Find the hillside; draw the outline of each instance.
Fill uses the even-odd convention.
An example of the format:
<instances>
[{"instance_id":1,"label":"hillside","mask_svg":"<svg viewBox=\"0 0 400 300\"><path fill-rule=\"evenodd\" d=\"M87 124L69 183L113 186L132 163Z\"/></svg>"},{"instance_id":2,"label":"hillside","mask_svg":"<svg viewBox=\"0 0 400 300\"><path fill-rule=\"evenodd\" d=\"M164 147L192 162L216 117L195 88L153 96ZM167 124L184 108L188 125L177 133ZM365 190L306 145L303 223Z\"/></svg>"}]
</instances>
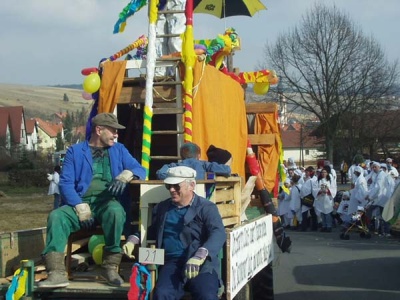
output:
<instances>
[{"instance_id":1,"label":"hillside","mask_svg":"<svg viewBox=\"0 0 400 300\"><path fill-rule=\"evenodd\" d=\"M82 90L60 87L32 86L0 84L0 106L6 107L13 106L23 106L25 111L26 117L40 117L45 119L54 113L59 112L75 112L83 107L87 110L91 108L93 101L84 100L81 95L82 94ZM65 93L68 97L69 101L67 102L63 101Z\"/></svg>"}]
</instances>

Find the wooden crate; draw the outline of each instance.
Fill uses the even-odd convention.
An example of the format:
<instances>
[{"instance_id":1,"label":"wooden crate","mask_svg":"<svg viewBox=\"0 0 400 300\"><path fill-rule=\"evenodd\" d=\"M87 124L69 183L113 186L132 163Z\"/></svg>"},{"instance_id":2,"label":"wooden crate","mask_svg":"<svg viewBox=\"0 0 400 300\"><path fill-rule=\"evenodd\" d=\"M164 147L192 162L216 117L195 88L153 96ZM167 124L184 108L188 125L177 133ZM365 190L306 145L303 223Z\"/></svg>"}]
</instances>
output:
<instances>
[{"instance_id":1,"label":"wooden crate","mask_svg":"<svg viewBox=\"0 0 400 300\"><path fill-rule=\"evenodd\" d=\"M28 259L36 260L40 258L41 253L45 247L46 233L46 227L41 228L4 233L0 233L0 278L12 275L15 270L15 268L19 266L21 260Z\"/></svg>"},{"instance_id":2,"label":"wooden crate","mask_svg":"<svg viewBox=\"0 0 400 300\"><path fill-rule=\"evenodd\" d=\"M215 182L215 190L210 199L213 202L217 205L219 211L223 221L225 227L235 226L240 224L241 206L241 177L216 177Z\"/></svg>"}]
</instances>

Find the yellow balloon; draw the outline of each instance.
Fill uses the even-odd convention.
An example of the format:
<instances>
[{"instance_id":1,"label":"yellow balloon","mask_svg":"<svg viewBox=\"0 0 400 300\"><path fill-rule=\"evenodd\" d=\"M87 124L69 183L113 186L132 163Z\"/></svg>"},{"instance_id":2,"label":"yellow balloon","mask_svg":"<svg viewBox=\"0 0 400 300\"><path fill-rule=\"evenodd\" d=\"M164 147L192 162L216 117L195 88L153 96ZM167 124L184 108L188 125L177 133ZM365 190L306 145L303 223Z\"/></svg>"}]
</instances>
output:
<instances>
[{"instance_id":1,"label":"yellow balloon","mask_svg":"<svg viewBox=\"0 0 400 300\"><path fill-rule=\"evenodd\" d=\"M86 77L83 83L83 87L84 91L90 94L97 92L99 90L101 82L100 77L98 74L99 73L92 73Z\"/></svg>"},{"instance_id":2,"label":"yellow balloon","mask_svg":"<svg viewBox=\"0 0 400 300\"><path fill-rule=\"evenodd\" d=\"M92 257L96 265L101 265L103 260L103 247L106 245L104 244L98 244L93 250Z\"/></svg>"},{"instance_id":3,"label":"yellow balloon","mask_svg":"<svg viewBox=\"0 0 400 300\"><path fill-rule=\"evenodd\" d=\"M253 90L255 94L259 95L263 95L267 93L269 89L269 83L267 82L255 82L253 86Z\"/></svg>"}]
</instances>

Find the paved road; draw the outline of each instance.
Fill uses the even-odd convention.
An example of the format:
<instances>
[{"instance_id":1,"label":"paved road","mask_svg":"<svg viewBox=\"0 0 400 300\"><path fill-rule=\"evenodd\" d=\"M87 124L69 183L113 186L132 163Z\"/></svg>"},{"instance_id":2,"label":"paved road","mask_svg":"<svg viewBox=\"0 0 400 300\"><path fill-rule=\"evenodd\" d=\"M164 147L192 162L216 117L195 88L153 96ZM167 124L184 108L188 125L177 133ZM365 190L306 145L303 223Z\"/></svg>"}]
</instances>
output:
<instances>
[{"instance_id":1,"label":"paved road","mask_svg":"<svg viewBox=\"0 0 400 300\"><path fill-rule=\"evenodd\" d=\"M399 239L390 239L373 235L370 240L362 239L357 232L350 233L350 240L340 240L339 235L339 229L334 229L333 233L287 231L293 242L292 252L288 255L275 250L274 275L274 284L275 300L359 300L389 300L400 299L400 244Z\"/></svg>"}]
</instances>

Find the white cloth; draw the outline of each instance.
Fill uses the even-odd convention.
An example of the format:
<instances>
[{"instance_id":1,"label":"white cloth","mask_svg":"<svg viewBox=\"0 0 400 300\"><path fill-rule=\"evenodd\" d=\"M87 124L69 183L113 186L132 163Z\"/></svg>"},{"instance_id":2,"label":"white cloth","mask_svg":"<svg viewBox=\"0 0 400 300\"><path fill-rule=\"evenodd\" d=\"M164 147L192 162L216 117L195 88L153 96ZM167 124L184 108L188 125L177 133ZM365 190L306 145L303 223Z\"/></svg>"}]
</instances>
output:
<instances>
[{"instance_id":1,"label":"white cloth","mask_svg":"<svg viewBox=\"0 0 400 300\"><path fill-rule=\"evenodd\" d=\"M186 18L184 13L175 13L173 14L160 14L159 17L156 28L157 35L168 34L180 34L184 33L185 29ZM182 39L179 37L161 37L156 39L156 53L158 57L176 52L182 52ZM164 10L168 11L177 10L185 10L186 0L167 0ZM156 76L163 76L167 75L165 68L156 68Z\"/></svg>"},{"instance_id":2,"label":"white cloth","mask_svg":"<svg viewBox=\"0 0 400 300\"><path fill-rule=\"evenodd\" d=\"M278 196L278 208L277 212L279 216L285 215L291 212L289 205L290 205L290 193L287 193L282 189L281 193Z\"/></svg>"},{"instance_id":3,"label":"white cloth","mask_svg":"<svg viewBox=\"0 0 400 300\"><path fill-rule=\"evenodd\" d=\"M387 183L386 184L387 179L387 175L384 171L380 170L379 169L378 173L372 172L373 173L371 177L372 181L370 187L368 196L370 201L373 201L373 205L381 206L384 207L384 205L388 199L387 197L387 193L386 189Z\"/></svg>"},{"instance_id":4,"label":"white cloth","mask_svg":"<svg viewBox=\"0 0 400 300\"><path fill-rule=\"evenodd\" d=\"M59 194L60 194L59 189L59 178L60 178L58 173L56 172L54 172L51 179L48 191L48 195ZM50 178L50 176L47 177Z\"/></svg>"},{"instance_id":5,"label":"white cloth","mask_svg":"<svg viewBox=\"0 0 400 300\"><path fill-rule=\"evenodd\" d=\"M312 177L314 178L305 178L305 181L301 188L300 193L300 197L302 198L310 194L311 193L313 193L313 189L316 187L317 181L317 177L315 176ZM302 212L308 211L311 208L304 205L302 205Z\"/></svg>"},{"instance_id":6,"label":"white cloth","mask_svg":"<svg viewBox=\"0 0 400 300\"><path fill-rule=\"evenodd\" d=\"M293 185L291 189L290 198L290 210L295 212L296 217L299 222L303 221L302 220L302 215L300 193L301 187L302 186L297 183L298 184Z\"/></svg>"},{"instance_id":7,"label":"white cloth","mask_svg":"<svg viewBox=\"0 0 400 300\"><path fill-rule=\"evenodd\" d=\"M337 189L335 182L336 181L329 181L324 178L319 179L317 182L316 186L313 190L313 192L315 199L314 203L314 207L317 213L322 213L327 214L332 212L333 210L333 199L336 195ZM326 185L326 189L322 188L322 185ZM330 193L326 192L329 190Z\"/></svg>"},{"instance_id":8,"label":"white cloth","mask_svg":"<svg viewBox=\"0 0 400 300\"><path fill-rule=\"evenodd\" d=\"M357 211L357 207L359 206L363 207L367 204L367 200L365 199L368 194L368 188L366 180L363 174L361 173L358 177L354 175L356 178L354 185L354 187L350 192L350 197L349 206L348 210L350 214L354 213Z\"/></svg>"}]
</instances>

